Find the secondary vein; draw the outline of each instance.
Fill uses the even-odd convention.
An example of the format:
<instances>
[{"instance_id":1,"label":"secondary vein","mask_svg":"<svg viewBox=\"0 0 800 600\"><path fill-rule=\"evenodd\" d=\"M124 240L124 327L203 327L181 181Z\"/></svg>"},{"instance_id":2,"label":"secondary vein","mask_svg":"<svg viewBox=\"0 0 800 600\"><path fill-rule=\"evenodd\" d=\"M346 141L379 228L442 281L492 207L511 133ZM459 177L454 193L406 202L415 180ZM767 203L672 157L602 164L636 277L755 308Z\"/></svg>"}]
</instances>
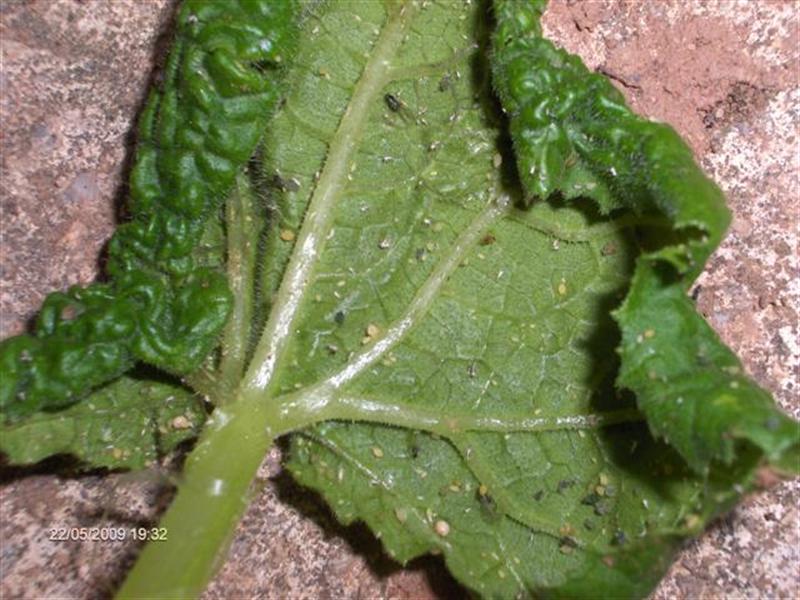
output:
<instances>
[{"instance_id":1,"label":"secondary vein","mask_svg":"<svg viewBox=\"0 0 800 600\"><path fill-rule=\"evenodd\" d=\"M480 416L447 414L440 410L430 409L407 404L397 405L359 396L334 396L327 405L325 411L327 419L369 421L423 430L446 437L465 432L499 432L504 433L527 432L544 432L568 430L593 429L624 423L643 420L643 416L635 409L623 409L605 412L557 416L509 416L487 417Z\"/></svg>"},{"instance_id":2,"label":"secondary vein","mask_svg":"<svg viewBox=\"0 0 800 600\"><path fill-rule=\"evenodd\" d=\"M329 378L323 385L336 389L341 387L379 360L406 335L409 329L420 322L436 298L442 286L462 261L469 250L475 246L485 231L495 220L509 212L511 204L507 197L501 196L482 211L459 236L448 250L445 256L436 266L412 300L406 312L387 329L386 333L371 345L354 356L343 369Z\"/></svg>"},{"instance_id":3,"label":"secondary vein","mask_svg":"<svg viewBox=\"0 0 800 600\"><path fill-rule=\"evenodd\" d=\"M412 4L403 2L397 5L387 19L340 122L337 132L332 138L324 167L310 201L306 215L267 323L255 350L250 366L243 380L242 391L266 390L273 378L276 366L287 346L292 326L301 305L315 266L330 228L336 201L347 183L346 175L353 155L359 144L370 110L371 103L377 98L389 77L392 59L399 49L413 16Z\"/></svg>"}]
</instances>

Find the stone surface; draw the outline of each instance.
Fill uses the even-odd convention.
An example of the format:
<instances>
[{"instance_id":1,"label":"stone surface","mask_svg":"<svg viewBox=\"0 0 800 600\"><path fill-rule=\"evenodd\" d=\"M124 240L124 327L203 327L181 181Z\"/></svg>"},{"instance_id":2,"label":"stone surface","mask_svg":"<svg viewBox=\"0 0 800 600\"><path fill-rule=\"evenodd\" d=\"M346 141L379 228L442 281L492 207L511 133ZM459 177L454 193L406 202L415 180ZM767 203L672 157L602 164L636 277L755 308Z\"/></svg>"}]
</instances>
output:
<instances>
[{"instance_id":1,"label":"stone surface","mask_svg":"<svg viewBox=\"0 0 800 600\"><path fill-rule=\"evenodd\" d=\"M800 349L798 323L800 308L800 137L800 12L795 2L756 0L621 2L617 0L554 1L544 21L549 36L613 79L639 112L672 123L689 142L705 168L726 191L734 217L734 226L697 285L698 306L723 338L741 356L749 373L795 416L800 416ZM0 2L0 223L0 336L21 332L48 291L92 280L125 188L123 180L135 116L165 44L173 1L29 0ZM299 598L451 598L463 595L436 559L424 559L404 572L381 555L379 545L364 529L338 527L317 498L307 496L280 473L275 451L263 464L255 500L238 530L227 561L207 591L206 598L269 596ZM68 476L52 476L53 463L34 470L6 470L0 494L0 597L107 597L136 553L136 543L58 542L49 540L51 528L147 525L153 522L170 497L166 465L159 473ZM784 598L800 597L800 484L787 481L749 500L687 547L653 596L657 598L743 597Z\"/></svg>"}]
</instances>

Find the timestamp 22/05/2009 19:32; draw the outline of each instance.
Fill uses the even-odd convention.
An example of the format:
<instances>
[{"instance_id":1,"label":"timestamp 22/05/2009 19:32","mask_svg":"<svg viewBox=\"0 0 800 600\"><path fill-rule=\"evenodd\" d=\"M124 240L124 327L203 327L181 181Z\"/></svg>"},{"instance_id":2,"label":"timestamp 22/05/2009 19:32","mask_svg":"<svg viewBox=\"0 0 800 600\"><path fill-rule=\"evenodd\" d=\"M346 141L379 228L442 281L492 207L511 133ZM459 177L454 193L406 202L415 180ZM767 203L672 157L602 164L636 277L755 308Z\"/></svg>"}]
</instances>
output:
<instances>
[{"instance_id":1,"label":"timestamp 22/05/2009 19:32","mask_svg":"<svg viewBox=\"0 0 800 600\"><path fill-rule=\"evenodd\" d=\"M120 542L131 539L137 541L168 541L168 529L155 527L56 527L48 529L48 540L57 542L78 541L105 542Z\"/></svg>"}]
</instances>

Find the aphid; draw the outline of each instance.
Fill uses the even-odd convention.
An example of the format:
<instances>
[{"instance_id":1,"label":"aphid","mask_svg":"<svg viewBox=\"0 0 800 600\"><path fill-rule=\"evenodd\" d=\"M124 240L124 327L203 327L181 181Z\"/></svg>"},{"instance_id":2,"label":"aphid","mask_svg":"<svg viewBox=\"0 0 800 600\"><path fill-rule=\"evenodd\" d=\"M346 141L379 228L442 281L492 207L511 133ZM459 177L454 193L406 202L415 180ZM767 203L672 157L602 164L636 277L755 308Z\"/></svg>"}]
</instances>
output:
<instances>
[{"instance_id":1,"label":"aphid","mask_svg":"<svg viewBox=\"0 0 800 600\"><path fill-rule=\"evenodd\" d=\"M558 493L563 493L563 491L575 485L576 481L573 479L564 479L559 481L557 485L557 489Z\"/></svg>"},{"instance_id":2,"label":"aphid","mask_svg":"<svg viewBox=\"0 0 800 600\"><path fill-rule=\"evenodd\" d=\"M571 554L578 545L575 539L569 536L563 536L560 541L560 551L564 554Z\"/></svg>"},{"instance_id":3,"label":"aphid","mask_svg":"<svg viewBox=\"0 0 800 600\"><path fill-rule=\"evenodd\" d=\"M477 491L476 495L480 505L482 515L486 520L493 521L499 518L499 515L496 502L488 492L486 485L480 485Z\"/></svg>"},{"instance_id":4,"label":"aphid","mask_svg":"<svg viewBox=\"0 0 800 600\"><path fill-rule=\"evenodd\" d=\"M409 433L408 438L409 450L409 454L413 460L419 457L420 451L420 447L418 443L419 434L415 431Z\"/></svg>"},{"instance_id":5,"label":"aphid","mask_svg":"<svg viewBox=\"0 0 800 600\"><path fill-rule=\"evenodd\" d=\"M594 506L594 513L598 516L602 516L606 515L610 511L610 507L608 502L604 500L599 500Z\"/></svg>"},{"instance_id":6,"label":"aphid","mask_svg":"<svg viewBox=\"0 0 800 600\"><path fill-rule=\"evenodd\" d=\"M398 97L390 93L386 93L384 96L384 100L388 107L392 112L399 112L403 108L404 104Z\"/></svg>"},{"instance_id":7,"label":"aphid","mask_svg":"<svg viewBox=\"0 0 800 600\"><path fill-rule=\"evenodd\" d=\"M612 544L620 546L627 542L627 537L624 531L617 529L613 535Z\"/></svg>"},{"instance_id":8,"label":"aphid","mask_svg":"<svg viewBox=\"0 0 800 600\"><path fill-rule=\"evenodd\" d=\"M595 507L601 500L601 496L594 492L592 492L585 497L581 500L581 504L590 506Z\"/></svg>"},{"instance_id":9,"label":"aphid","mask_svg":"<svg viewBox=\"0 0 800 600\"><path fill-rule=\"evenodd\" d=\"M338 311L334 314L334 322L338 325L342 325L344 322L345 318L345 314L342 310Z\"/></svg>"}]
</instances>

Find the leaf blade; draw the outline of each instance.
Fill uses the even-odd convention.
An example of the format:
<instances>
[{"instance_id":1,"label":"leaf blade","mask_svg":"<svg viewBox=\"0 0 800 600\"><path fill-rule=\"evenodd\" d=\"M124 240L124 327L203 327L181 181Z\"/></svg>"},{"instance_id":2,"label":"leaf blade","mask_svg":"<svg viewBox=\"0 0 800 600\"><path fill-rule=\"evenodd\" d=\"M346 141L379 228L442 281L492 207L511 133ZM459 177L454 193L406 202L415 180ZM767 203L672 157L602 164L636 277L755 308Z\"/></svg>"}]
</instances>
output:
<instances>
[{"instance_id":1,"label":"leaf blade","mask_svg":"<svg viewBox=\"0 0 800 600\"><path fill-rule=\"evenodd\" d=\"M192 393L177 385L124 376L118 380L95 391L85 401L55 413L40 413L20 423L3 426L0 447L11 465L32 464L54 455L63 454L74 456L85 466L112 468L141 469L150 464L185 441L197 435L206 417L199 401Z\"/></svg>"},{"instance_id":2,"label":"leaf blade","mask_svg":"<svg viewBox=\"0 0 800 600\"><path fill-rule=\"evenodd\" d=\"M494 71L496 84L509 114L520 174L528 193L545 197L560 188L566 196L584 195L595 199L604 213L622 207L663 220L649 234L653 241L644 246L631 280L631 290L614 316L622 332L621 363L617 384L634 392L654 435L669 441L695 470L705 473L715 459L730 465L736 456L735 440L746 440L760 447L770 461L791 465L793 472L800 472L796 457L800 449L800 426L775 407L768 393L742 374L742 366L695 310L685 293L722 237L731 219L721 191L697 166L688 147L670 126L640 118L628 108L621 94L605 78L589 71L581 61L542 38L538 22L545 3L522 4L498 0Z\"/></svg>"},{"instance_id":3,"label":"leaf blade","mask_svg":"<svg viewBox=\"0 0 800 600\"><path fill-rule=\"evenodd\" d=\"M392 555L404 561L427 551L442 551L449 567L464 584L485 595L543 594L568 595L592 589L629 597L645 594L664 571L679 541L735 502L757 463L759 456L744 448L730 471L698 476L671 447L652 439L644 423L604 423L605 415L625 414L636 421L631 395L614 390L620 333L609 312L623 300L641 250L636 230L647 229L658 239L670 222L652 211L610 215L618 189L584 168L564 182L566 202L550 199L523 210L511 207L505 198L526 204L505 167L514 161L503 149L503 123L491 109L479 44L486 34L468 25L481 22L480 12L459 14L457 7L431 9L416 16L408 46L396 54L389 79L368 110L365 133L349 171L339 182L342 188L293 323L284 357L273 372L272 391L277 405L332 420L295 437L289 468L300 481L324 494L342 521L364 520L377 532ZM314 187L314 172L326 161L326 134L307 123L290 129L293 148L315 147L316 159L305 161L278 146L269 167ZM313 83L314 43L322 47L351 16L321 13L318 41L306 40L305 72L289 94L288 106L317 106ZM689 250L664 250L662 258L691 272L709 251L709 240L696 236L697 209L688 204L677 227ZM496 424L540 417L547 423L580 418L578 427L505 432ZM710 211L709 228L724 224L724 210ZM346 116L348 99L324 108ZM482 221L498 200L503 213ZM295 195L297 211L313 191ZM277 116L276 130L297 116ZM712 183L709 194L718 206L722 198ZM429 51L425 65L419 63L420 47ZM367 48L349 48L350 54L369 53ZM599 213L586 198L599 198Z\"/></svg>"}]
</instances>

